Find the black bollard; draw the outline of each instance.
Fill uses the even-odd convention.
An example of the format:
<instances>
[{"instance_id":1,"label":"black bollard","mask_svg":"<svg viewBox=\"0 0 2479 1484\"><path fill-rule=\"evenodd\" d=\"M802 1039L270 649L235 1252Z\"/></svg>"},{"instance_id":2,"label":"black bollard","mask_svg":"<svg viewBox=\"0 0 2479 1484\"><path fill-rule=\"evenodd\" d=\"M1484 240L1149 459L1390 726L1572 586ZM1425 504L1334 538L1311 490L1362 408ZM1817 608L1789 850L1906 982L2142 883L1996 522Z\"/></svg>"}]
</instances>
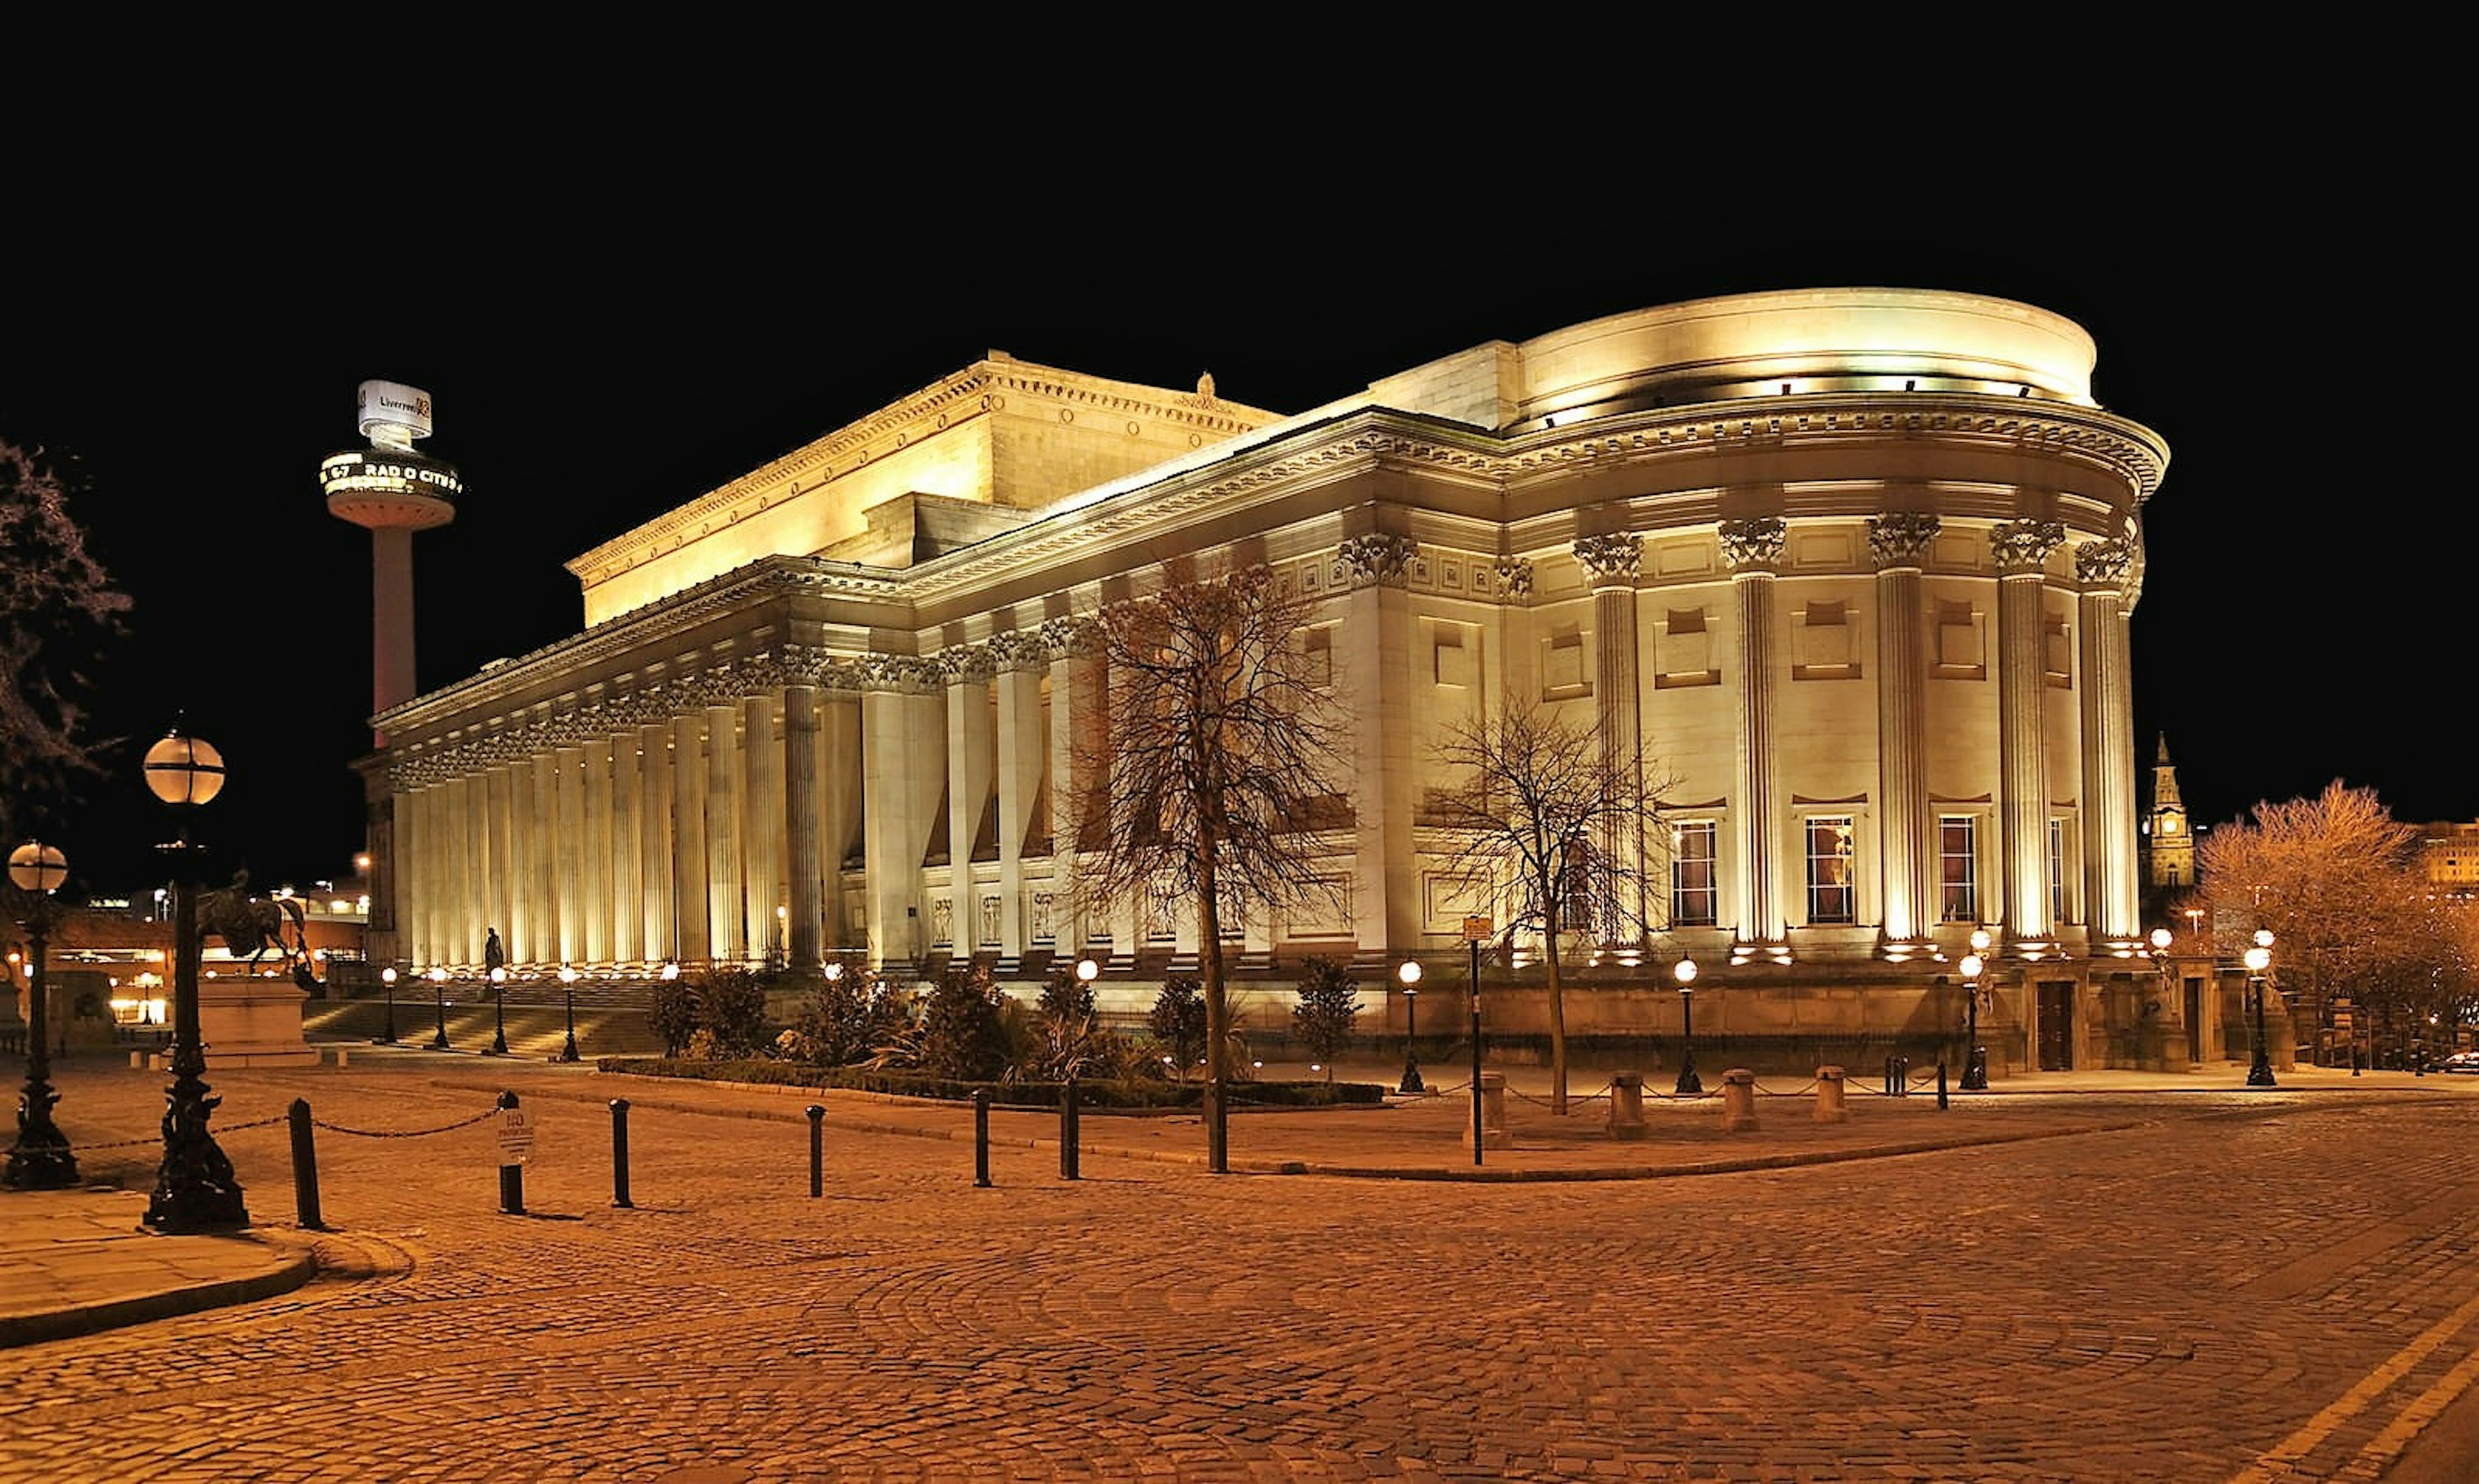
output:
<instances>
[{"instance_id":1,"label":"black bollard","mask_svg":"<svg viewBox=\"0 0 2479 1484\"><path fill-rule=\"evenodd\" d=\"M1908 1075L1909 1059L1905 1056L1897 1057L1897 1069L1895 1092L1897 1096L1906 1097L1909 1093Z\"/></svg>"},{"instance_id":2,"label":"black bollard","mask_svg":"<svg viewBox=\"0 0 2479 1484\"><path fill-rule=\"evenodd\" d=\"M296 1194L296 1208L299 1226L307 1230L323 1230L320 1213L311 1112L306 1100L295 1098L289 1109L293 1166Z\"/></svg>"},{"instance_id":3,"label":"black bollard","mask_svg":"<svg viewBox=\"0 0 2479 1484\"><path fill-rule=\"evenodd\" d=\"M1949 1107L1946 1062L1941 1057L1937 1066L1936 1087L1937 1105L1940 1111L1946 1111Z\"/></svg>"},{"instance_id":4,"label":"black bollard","mask_svg":"<svg viewBox=\"0 0 2479 1484\"><path fill-rule=\"evenodd\" d=\"M503 1150L499 1173L501 1212L510 1215L524 1215L522 1163L506 1163L508 1156ZM513 1090L504 1090L498 1095L497 1106L502 1110L512 1110L520 1107L520 1099Z\"/></svg>"},{"instance_id":5,"label":"black bollard","mask_svg":"<svg viewBox=\"0 0 2479 1484\"><path fill-rule=\"evenodd\" d=\"M821 1105L811 1104L805 1110L809 1122L810 1136L809 1194L812 1198L821 1197L823 1189L822 1164L823 1140L822 1136L822 1122L825 1111Z\"/></svg>"},{"instance_id":6,"label":"black bollard","mask_svg":"<svg viewBox=\"0 0 2479 1484\"><path fill-rule=\"evenodd\" d=\"M976 1162L976 1187L988 1188L991 1184L989 1173L988 1093L985 1089L976 1088L972 1096L975 1125Z\"/></svg>"},{"instance_id":7,"label":"black bollard","mask_svg":"<svg viewBox=\"0 0 2479 1484\"><path fill-rule=\"evenodd\" d=\"M1081 1136L1080 1127L1079 1088L1076 1077L1071 1072L1064 1081L1061 1104L1060 1171L1062 1179L1073 1180L1080 1178L1079 1167Z\"/></svg>"},{"instance_id":8,"label":"black bollard","mask_svg":"<svg viewBox=\"0 0 2479 1484\"><path fill-rule=\"evenodd\" d=\"M1205 1093L1210 1172L1228 1173L1227 1141L1227 1125L1225 1119L1225 1089L1221 1079L1216 1078L1208 1080Z\"/></svg>"},{"instance_id":9,"label":"black bollard","mask_svg":"<svg viewBox=\"0 0 2479 1484\"><path fill-rule=\"evenodd\" d=\"M615 1194L613 1204L616 1208L631 1208L629 1186L627 1137L627 1113L629 1105L626 1099L613 1099L609 1105L612 1116L612 1141Z\"/></svg>"}]
</instances>

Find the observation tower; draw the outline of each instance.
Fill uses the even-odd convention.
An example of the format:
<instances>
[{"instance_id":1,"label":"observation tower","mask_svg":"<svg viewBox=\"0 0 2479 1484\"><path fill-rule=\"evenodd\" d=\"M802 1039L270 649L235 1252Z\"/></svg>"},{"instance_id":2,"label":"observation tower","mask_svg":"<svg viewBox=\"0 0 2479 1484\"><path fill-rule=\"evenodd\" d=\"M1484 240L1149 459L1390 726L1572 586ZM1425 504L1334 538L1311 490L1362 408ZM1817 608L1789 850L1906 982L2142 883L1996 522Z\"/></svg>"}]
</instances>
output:
<instances>
[{"instance_id":1,"label":"observation tower","mask_svg":"<svg viewBox=\"0 0 2479 1484\"><path fill-rule=\"evenodd\" d=\"M358 427L371 447L330 455L321 462L319 477L330 514L371 530L373 550L373 717L411 699L416 693L411 540L413 533L451 522L462 480L453 466L415 451L414 442L432 433L431 401L427 392L394 382L371 380L359 384ZM387 738L373 730L373 747L385 748Z\"/></svg>"}]
</instances>

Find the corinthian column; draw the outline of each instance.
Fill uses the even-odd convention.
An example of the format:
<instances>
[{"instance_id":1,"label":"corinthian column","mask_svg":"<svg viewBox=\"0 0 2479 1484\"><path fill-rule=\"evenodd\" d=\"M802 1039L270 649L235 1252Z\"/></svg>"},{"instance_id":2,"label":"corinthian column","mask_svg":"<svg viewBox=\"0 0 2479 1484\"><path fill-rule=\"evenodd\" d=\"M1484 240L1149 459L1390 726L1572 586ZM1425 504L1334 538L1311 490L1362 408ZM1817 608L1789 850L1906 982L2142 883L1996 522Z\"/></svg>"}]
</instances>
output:
<instances>
[{"instance_id":1,"label":"corinthian column","mask_svg":"<svg viewBox=\"0 0 2479 1484\"><path fill-rule=\"evenodd\" d=\"M1776 843L1782 822L1777 816L1773 717L1776 701L1775 595L1777 569L1786 550L1786 524L1780 517L1723 522L1719 532L1723 554L1731 574L1739 641L1738 704L1736 729L1737 800L1732 818L1739 857L1735 896L1739 907L1735 957L1786 957L1786 916L1778 895Z\"/></svg>"},{"instance_id":2,"label":"corinthian column","mask_svg":"<svg viewBox=\"0 0 2479 1484\"><path fill-rule=\"evenodd\" d=\"M632 727L619 730L605 742L611 760L609 790L612 813L609 845L610 898L606 904L611 961L620 967L642 962L649 957L644 938L643 844L640 826L644 816L638 731Z\"/></svg>"},{"instance_id":3,"label":"corinthian column","mask_svg":"<svg viewBox=\"0 0 2479 1484\"><path fill-rule=\"evenodd\" d=\"M1922 591L1922 564L1940 526L1935 515L1890 513L1870 521L1870 548L1877 571L1878 741L1883 947L1897 954L1926 941L1938 914L1934 863L1934 821L1930 810L1925 752L1925 619Z\"/></svg>"},{"instance_id":4,"label":"corinthian column","mask_svg":"<svg viewBox=\"0 0 2479 1484\"><path fill-rule=\"evenodd\" d=\"M779 690L743 698L742 704L742 858L745 869L745 913L750 957L788 956L789 908L783 893L785 844L784 759L776 726Z\"/></svg>"},{"instance_id":5,"label":"corinthian column","mask_svg":"<svg viewBox=\"0 0 2479 1484\"><path fill-rule=\"evenodd\" d=\"M1623 533L1582 537L1573 544L1574 558L1588 575L1594 595L1597 723L1600 740L1600 761L1615 793L1634 806L1604 822L1597 847L1610 866L1602 880L1597 941L1641 941L1646 925L1644 830L1640 806L1643 780L1636 587L1642 541L1636 535Z\"/></svg>"},{"instance_id":6,"label":"corinthian column","mask_svg":"<svg viewBox=\"0 0 2479 1484\"><path fill-rule=\"evenodd\" d=\"M705 709L705 811L709 955L716 961L738 960L746 955L750 941L745 929L741 819L742 793L737 738L737 706L721 703Z\"/></svg>"},{"instance_id":7,"label":"corinthian column","mask_svg":"<svg viewBox=\"0 0 2479 1484\"><path fill-rule=\"evenodd\" d=\"M1364 953L1383 952L1417 941L1419 926L1418 880L1412 844L1413 788L1418 760L1411 755L1412 739L1409 678L1413 623L1408 589L1409 567L1418 547L1409 537L1380 533L1346 538L1339 550L1350 581L1342 634L1334 661L1341 693L1351 697L1355 712L1352 791L1356 845L1351 904L1357 948Z\"/></svg>"},{"instance_id":8,"label":"corinthian column","mask_svg":"<svg viewBox=\"0 0 2479 1484\"><path fill-rule=\"evenodd\" d=\"M781 766L783 780L783 813L787 965L798 972L816 970L822 962L822 933L825 897L821 839L822 800L820 784L821 758L818 690L811 684L789 684L782 691Z\"/></svg>"},{"instance_id":9,"label":"corinthian column","mask_svg":"<svg viewBox=\"0 0 2479 1484\"><path fill-rule=\"evenodd\" d=\"M613 748L608 735L589 736L582 746L581 776L582 791L579 950L580 959L589 963L609 963L613 958L609 926L612 913Z\"/></svg>"},{"instance_id":10,"label":"corinthian column","mask_svg":"<svg viewBox=\"0 0 2479 1484\"><path fill-rule=\"evenodd\" d=\"M675 783L672 744L674 727L665 721L639 725L639 779L641 794L638 835L642 894L640 951L649 964L684 956L677 935L677 907L675 840Z\"/></svg>"},{"instance_id":11,"label":"corinthian column","mask_svg":"<svg viewBox=\"0 0 2479 1484\"><path fill-rule=\"evenodd\" d=\"M2000 524L1989 534L1999 576L1998 617L2001 877L2008 946L2030 947L2048 943L2054 936L2047 866L2048 787L2042 731L2045 567L2064 537L2060 523L2025 520Z\"/></svg>"},{"instance_id":12,"label":"corinthian column","mask_svg":"<svg viewBox=\"0 0 2479 1484\"><path fill-rule=\"evenodd\" d=\"M2135 833L2135 801L2127 582L2134 552L2128 540L2112 539L2083 543L2075 550L2079 596L2082 838L2086 924L2094 942L2132 943L2140 935Z\"/></svg>"},{"instance_id":13,"label":"corinthian column","mask_svg":"<svg viewBox=\"0 0 2479 1484\"><path fill-rule=\"evenodd\" d=\"M673 858L668 868L674 876L675 952L683 962L703 962L712 956L707 885L708 860L705 821L707 785L703 712L692 709L674 716L670 774L674 825Z\"/></svg>"}]
</instances>

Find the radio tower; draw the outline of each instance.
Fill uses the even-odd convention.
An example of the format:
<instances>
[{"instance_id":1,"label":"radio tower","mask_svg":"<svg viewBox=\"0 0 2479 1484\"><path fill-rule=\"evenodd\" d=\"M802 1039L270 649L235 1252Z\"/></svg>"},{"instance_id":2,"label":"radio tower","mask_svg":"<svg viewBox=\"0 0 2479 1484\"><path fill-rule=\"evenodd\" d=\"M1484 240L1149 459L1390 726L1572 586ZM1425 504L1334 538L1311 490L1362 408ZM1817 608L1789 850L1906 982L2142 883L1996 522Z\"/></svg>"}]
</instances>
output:
<instances>
[{"instance_id":1,"label":"radio tower","mask_svg":"<svg viewBox=\"0 0 2479 1484\"><path fill-rule=\"evenodd\" d=\"M370 966L396 967L402 956L395 889L393 797L383 754L387 741L374 719L412 699L416 691L411 539L414 532L451 522L462 483L453 466L414 451L413 442L432 433L430 397L425 392L390 381L364 381L359 388L358 426L371 448L330 455L320 465L319 477L330 514L371 530L373 550L373 754L355 764L365 788L369 896L367 946Z\"/></svg>"},{"instance_id":2,"label":"radio tower","mask_svg":"<svg viewBox=\"0 0 2479 1484\"><path fill-rule=\"evenodd\" d=\"M410 700L416 691L411 539L414 532L450 523L462 483L453 466L416 452L413 442L432 433L431 403L427 393L394 382L366 380L359 387L359 428L371 447L331 455L320 465L320 481L330 514L371 530L373 552L373 717ZM387 738L374 729L373 746L383 748Z\"/></svg>"}]
</instances>

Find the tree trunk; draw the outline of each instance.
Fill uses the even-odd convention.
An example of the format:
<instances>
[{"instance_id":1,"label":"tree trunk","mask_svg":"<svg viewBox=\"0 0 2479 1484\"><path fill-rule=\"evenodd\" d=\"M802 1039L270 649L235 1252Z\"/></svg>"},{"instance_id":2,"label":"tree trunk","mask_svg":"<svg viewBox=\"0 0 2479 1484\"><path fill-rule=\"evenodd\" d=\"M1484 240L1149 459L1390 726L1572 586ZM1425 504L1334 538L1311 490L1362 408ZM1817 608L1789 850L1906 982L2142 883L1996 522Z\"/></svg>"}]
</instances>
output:
<instances>
[{"instance_id":1,"label":"tree trunk","mask_svg":"<svg viewBox=\"0 0 2479 1484\"><path fill-rule=\"evenodd\" d=\"M1552 1112L1555 1116L1568 1113L1568 1080L1557 926L1553 918L1546 923L1546 995L1550 1042L1550 1070L1552 1082Z\"/></svg>"}]
</instances>

